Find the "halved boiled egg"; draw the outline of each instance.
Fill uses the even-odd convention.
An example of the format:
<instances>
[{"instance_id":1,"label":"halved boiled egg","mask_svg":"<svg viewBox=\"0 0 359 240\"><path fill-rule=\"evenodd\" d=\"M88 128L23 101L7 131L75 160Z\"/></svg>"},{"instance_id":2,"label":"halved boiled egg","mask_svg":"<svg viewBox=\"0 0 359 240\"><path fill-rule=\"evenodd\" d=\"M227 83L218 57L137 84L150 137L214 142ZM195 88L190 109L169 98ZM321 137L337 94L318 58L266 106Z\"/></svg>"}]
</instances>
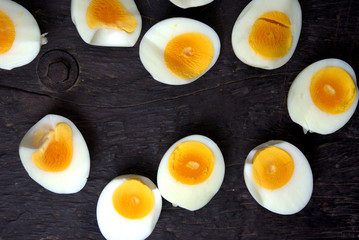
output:
<instances>
[{"instance_id":1,"label":"halved boiled egg","mask_svg":"<svg viewBox=\"0 0 359 240\"><path fill-rule=\"evenodd\" d=\"M19 148L20 159L25 169L31 178L48 190L57 193L65 193L63 194L75 193L81 190L87 182L90 168L90 161L89 152L85 141L82 135L76 126L67 118L57 115L49 114L44 117L38 122L26 133L21 142Z\"/></svg>"},{"instance_id":2,"label":"halved boiled egg","mask_svg":"<svg viewBox=\"0 0 359 240\"><path fill-rule=\"evenodd\" d=\"M46 38L41 35L38 24L29 11L17 3L9 0L1 0L0 3L0 69L11 70L11 69L25 65L31 62L38 54L42 45L47 42Z\"/></svg>"},{"instance_id":3,"label":"halved boiled egg","mask_svg":"<svg viewBox=\"0 0 359 240\"><path fill-rule=\"evenodd\" d=\"M302 126L305 132L309 131L321 134L329 134L335 132L346 124L354 113L358 104L358 90L356 76L354 71L350 65L343 61L338 59L324 59L311 64L300 73L293 82L288 94L287 105L290 117L293 121Z\"/></svg>"},{"instance_id":4,"label":"halved boiled egg","mask_svg":"<svg viewBox=\"0 0 359 240\"><path fill-rule=\"evenodd\" d=\"M139 54L141 61L145 68L152 76L156 80L160 82L172 85L180 85L189 83L194 81L204 74L214 65L218 58L220 51L220 41L218 36L214 30L205 24L196 20L185 18L172 18L161 21L150 28L144 36L140 44Z\"/></svg>"},{"instance_id":5,"label":"halved boiled egg","mask_svg":"<svg viewBox=\"0 0 359 240\"><path fill-rule=\"evenodd\" d=\"M225 172L225 166L223 156L217 144L207 137L200 135L192 135L181 139L171 146L164 155L159 165L157 177L158 187L163 197L175 206L179 206L192 211L197 210L205 206L219 190L223 181Z\"/></svg>"},{"instance_id":6,"label":"halved boiled egg","mask_svg":"<svg viewBox=\"0 0 359 240\"><path fill-rule=\"evenodd\" d=\"M275 213L286 215L297 213L305 207L309 201L311 197L313 189L313 178L310 166L306 158L298 148L288 142L275 140L267 142L256 147L250 152L245 161L244 168L244 177L245 183L252 197L263 207Z\"/></svg>"},{"instance_id":7,"label":"halved boiled egg","mask_svg":"<svg viewBox=\"0 0 359 240\"><path fill-rule=\"evenodd\" d=\"M302 22L301 9L298 0L252 0L241 13L237 19L233 28L232 35L232 46L236 56L244 63L251 66L266 69L273 69L278 68L285 64L292 56L299 40Z\"/></svg>"},{"instance_id":8,"label":"halved boiled egg","mask_svg":"<svg viewBox=\"0 0 359 240\"><path fill-rule=\"evenodd\" d=\"M162 199L159 191L154 183L149 179L145 177L137 175L122 175L111 180L102 191L97 204L97 221L101 232L106 239L111 240L123 239L138 240L147 238L152 232L157 222L161 212L162 206Z\"/></svg>"},{"instance_id":9,"label":"halved boiled egg","mask_svg":"<svg viewBox=\"0 0 359 240\"><path fill-rule=\"evenodd\" d=\"M182 8L184 9L194 7L202 6L210 3L214 1L212 0L170 0L170 2L171 2L177 6Z\"/></svg>"},{"instance_id":10,"label":"halved boiled egg","mask_svg":"<svg viewBox=\"0 0 359 240\"><path fill-rule=\"evenodd\" d=\"M130 47L134 46L138 39L142 28L142 19L134 0L72 0L71 5L71 14L72 20L76 27L82 39L88 44L100 46L125 47Z\"/></svg>"}]
</instances>

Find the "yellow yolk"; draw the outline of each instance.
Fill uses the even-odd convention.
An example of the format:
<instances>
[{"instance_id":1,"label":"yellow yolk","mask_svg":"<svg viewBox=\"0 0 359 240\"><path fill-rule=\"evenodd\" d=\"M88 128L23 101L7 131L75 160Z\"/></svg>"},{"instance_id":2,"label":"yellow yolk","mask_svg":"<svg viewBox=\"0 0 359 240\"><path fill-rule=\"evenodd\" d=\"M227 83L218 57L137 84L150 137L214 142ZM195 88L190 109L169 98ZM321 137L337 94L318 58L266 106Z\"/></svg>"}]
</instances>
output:
<instances>
[{"instance_id":1,"label":"yellow yolk","mask_svg":"<svg viewBox=\"0 0 359 240\"><path fill-rule=\"evenodd\" d=\"M210 65L212 61L214 54L214 48L212 43L210 39L206 36L202 34L198 33L191 32L182 34L175 37L168 43L165 49L164 56L165 63L168 69L175 75L180 78L185 79L192 79L201 75Z\"/></svg>"},{"instance_id":2,"label":"yellow yolk","mask_svg":"<svg viewBox=\"0 0 359 240\"><path fill-rule=\"evenodd\" d=\"M113 29L121 31L125 31L129 33L133 32L137 26L137 22L134 16L117 0L92 0L88 8L86 17L89 28L98 28L100 27L109 29Z\"/></svg>"},{"instance_id":3,"label":"yellow yolk","mask_svg":"<svg viewBox=\"0 0 359 240\"><path fill-rule=\"evenodd\" d=\"M268 12L262 15L257 19L253 25L249 38L249 43L251 47L256 53L265 58L272 59L280 58L286 55L290 48L292 43L292 39L291 24L290 20L287 15L281 12L277 11L271 11L273 12Z\"/></svg>"},{"instance_id":4,"label":"yellow yolk","mask_svg":"<svg viewBox=\"0 0 359 240\"><path fill-rule=\"evenodd\" d=\"M171 154L169 159L168 166L169 171L172 176L178 181L184 184L191 185L199 184L207 179L211 174L213 170L215 161L214 155L212 151L204 144L199 142L193 141L189 141L178 144Z\"/></svg>"},{"instance_id":5,"label":"yellow yolk","mask_svg":"<svg viewBox=\"0 0 359 240\"><path fill-rule=\"evenodd\" d=\"M9 51L11 48L15 39L15 28L14 24L10 18L4 11L0 10L0 54L3 54Z\"/></svg>"},{"instance_id":6,"label":"yellow yolk","mask_svg":"<svg viewBox=\"0 0 359 240\"><path fill-rule=\"evenodd\" d=\"M314 74L311 81L310 87L310 91L311 97L314 103L318 108L327 113L332 114L339 114L345 112L351 106L355 99L357 93L357 89L353 80L349 74L343 69L338 67L325 67Z\"/></svg>"},{"instance_id":7,"label":"yellow yolk","mask_svg":"<svg viewBox=\"0 0 359 240\"><path fill-rule=\"evenodd\" d=\"M274 190L280 188L286 184L291 178L293 174L294 168L294 163L292 158L289 153L282 149L275 147L271 146L257 152L254 156L253 161L253 167L252 171L254 180L256 184L266 189L270 190Z\"/></svg>"},{"instance_id":8,"label":"yellow yolk","mask_svg":"<svg viewBox=\"0 0 359 240\"><path fill-rule=\"evenodd\" d=\"M119 186L117 188L114 192L112 197L113 205L117 212L124 217L130 219L140 219L146 217L152 210L154 206L155 200L154 195L150 188L145 184L141 181L137 179L130 179L127 180Z\"/></svg>"},{"instance_id":9,"label":"yellow yolk","mask_svg":"<svg viewBox=\"0 0 359 240\"><path fill-rule=\"evenodd\" d=\"M40 150L33 152L32 159L36 166L45 171L52 172L58 172L67 169L70 164L72 160L73 152L73 147L72 132L71 128L68 124L64 123L58 123L55 127L55 131L50 131L46 137L46 140Z\"/></svg>"}]
</instances>

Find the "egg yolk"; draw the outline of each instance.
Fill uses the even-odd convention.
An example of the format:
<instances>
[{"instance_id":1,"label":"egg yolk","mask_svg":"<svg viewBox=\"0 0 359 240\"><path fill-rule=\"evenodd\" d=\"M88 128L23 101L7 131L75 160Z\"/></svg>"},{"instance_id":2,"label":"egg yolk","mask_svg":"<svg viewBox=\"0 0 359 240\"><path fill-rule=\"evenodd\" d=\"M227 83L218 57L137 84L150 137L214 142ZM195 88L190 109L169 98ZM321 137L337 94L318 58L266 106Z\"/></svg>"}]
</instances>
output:
<instances>
[{"instance_id":1,"label":"egg yolk","mask_svg":"<svg viewBox=\"0 0 359 240\"><path fill-rule=\"evenodd\" d=\"M280 188L289 182L292 176L294 171L294 163L292 158L290 154L284 150L277 147L271 146L256 152L253 158L253 166L252 170L253 178L256 184L266 189L270 190L274 190Z\"/></svg>"},{"instance_id":2,"label":"egg yolk","mask_svg":"<svg viewBox=\"0 0 359 240\"><path fill-rule=\"evenodd\" d=\"M92 0L88 7L86 16L87 22L89 27L93 29L103 27L101 28L113 29L121 31L125 31L129 33L133 32L137 26L137 22L134 16L117 0Z\"/></svg>"},{"instance_id":3,"label":"egg yolk","mask_svg":"<svg viewBox=\"0 0 359 240\"><path fill-rule=\"evenodd\" d=\"M32 159L36 166L42 170L49 172L57 172L62 171L68 168L72 160L73 152L73 145L72 132L71 128L68 124L64 123L57 123L54 131L50 131L46 137L45 141L40 149L32 154Z\"/></svg>"},{"instance_id":4,"label":"egg yolk","mask_svg":"<svg viewBox=\"0 0 359 240\"><path fill-rule=\"evenodd\" d=\"M11 48L14 42L15 38L15 28L14 24L10 18L4 11L0 10L0 54L3 54L9 51Z\"/></svg>"},{"instance_id":5,"label":"egg yolk","mask_svg":"<svg viewBox=\"0 0 359 240\"><path fill-rule=\"evenodd\" d=\"M164 56L165 63L168 69L175 75L180 78L185 79L192 79L197 77L201 75L210 65L212 61L214 54L214 48L212 43L210 39L206 36L202 34L198 33L191 32L179 35L170 40L167 45L165 49Z\"/></svg>"},{"instance_id":6,"label":"egg yolk","mask_svg":"<svg viewBox=\"0 0 359 240\"><path fill-rule=\"evenodd\" d=\"M215 160L213 152L204 144L199 142L193 141L181 142L183 143L178 144L171 154L169 158L168 167L170 174L178 181L184 184L191 185L199 184L209 178L214 168Z\"/></svg>"},{"instance_id":7,"label":"egg yolk","mask_svg":"<svg viewBox=\"0 0 359 240\"><path fill-rule=\"evenodd\" d=\"M119 186L117 188L114 192L112 197L113 205L117 212L122 216L129 219L140 219L146 217L152 210L154 206L155 200L154 194L148 186L138 179L128 179L123 183Z\"/></svg>"},{"instance_id":8,"label":"egg yolk","mask_svg":"<svg viewBox=\"0 0 359 240\"><path fill-rule=\"evenodd\" d=\"M261 56L265 58L271 59L275 59L280 58L286 55L290 48L292 43L292 39L291 24L290 20L287 15L282 12L276 11L272 11L264 14L259 17L255 22L252 27L251 32L249 36L249 44L254 51Z\"/></svg>"},{"instance_id":9,"label":"egg yolk","mask_svg":"<svg viewBox=\"0 0 359 240\"><path fill-rule=\"evenodd\" d=\"M339 114L347 111L354 101L357 93L357 89L355 85L354 81L348 73L344 69L337 67L325 67L314 74L311 80L310 91L311 97L315 105L321 110L327 113L332 114Z\"/></svg>"}]
</instances>

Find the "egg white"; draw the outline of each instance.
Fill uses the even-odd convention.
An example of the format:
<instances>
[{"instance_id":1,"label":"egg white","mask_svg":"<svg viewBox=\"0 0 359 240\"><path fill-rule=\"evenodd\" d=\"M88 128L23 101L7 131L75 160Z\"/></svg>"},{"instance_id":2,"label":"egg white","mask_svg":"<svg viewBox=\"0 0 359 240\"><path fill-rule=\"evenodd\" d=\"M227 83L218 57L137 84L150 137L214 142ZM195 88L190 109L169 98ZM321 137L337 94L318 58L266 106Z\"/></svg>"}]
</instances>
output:
<instances>
[{"instance_id":1,"label":"egg white","mask_svg":"<svg viewBox=\"0 0 359 240\"><path fill-rule=\"evenodd\" d=\"M181 85L190 83L201 77L204 74L213 67L219 56L220 50L220 41L216 32L207 25L199 21L187 18L175 17L177 18L172 18L161 21L150 28L146 33L141 41L139 51L140 60L145 68L152 76L156 80L163 83L171 85ZM208 37L212 42L214 49L214 55L210 65L202 74L195 78L191 79L183 79L174 75L167 67L164 60L164 52L167 45L170 40L179 35L187 32L194 32L202 34Z\"/></svg>"},{"instance_id":2,"label":"egg white","mask_svg":"<svg viewBox=\"0 0 359 240\"><path fill-rule=\"evenodd\" d=\"M47 42L46 38L41 35L39 27L35 19L29 11L22 6L15 2L8 0L2 0L0 3L0 9L8 15L14 24L15 28L15 39L12 46L9 51L3 54L0 54L0 69L10 70L14 68L23 66L31 62L35 59L39 52L42 44L44 44Z\"/></svg>"},{"instance_id":3,"label":"egg white","mask_svg":"<svg viewBox=\"0 0 359 240\"><path fill-rule=\"evenodd\" d=\"M151 234L157 222L161 212L162 206L162 199L159 191L154 183L149 179L143 176L137 175L122 175L115 178L108 183L100 194L97 205L97 221L101 232L106 239L111 240L115 240L124 239L128 240L145 239ZM139 179L151 189L155 199L154 209L145 217L141 219L127 219L119 214L114 207L112 199L114 191L123 183L129 179Z\"/></svg>"},{"instance_id":4,"label":"egg white","mask_svg":"<svg viewBox=\"0 0 359 240\"><path fill-rule=\"evenodd\" d=\"M223 182L225 171L225 166L223 156L217 144L207 137L200 135L190 135L174 143L166 152L162 158L158 169L157 178L158 187L163 198L170 202L175 206L181 207L191 211L197 210L205 206L214 196L219 190ZM194 185L188 185L177 181L171 174L168 169L168 162L171 154L178 144L188 141L196 141L204 144L214 153L215 162L212 173L204 182Z\"/></svg>"},{"instance_id":5,"label":"egg white","mask_svg":"<svg viewBox=\"0 0 359 240\"><path fill-rule=\"evenodd\" d=\"M244 178L246 186L253 198L263 207L275 213L285 215L295 214L304 208L310 200L313 189L313 178L311 168L306 158L298 148L288 142L277 140L272 140L256 147L249 153L245 161L244 168ZM292 176L288 183L279 189L269 190L257 185L254 180L252 172L253 164L253 158L256 152L269 146L274 146L284 150L290 154L294 162L294 171Z\"/></svg>"},{"instance_id":6,"label":"egg white","mask_svg":"<svg viewBox=\"0 0 359 240\"><path fill-rule=\"evenodd\" d=\"M270 0L253 0L246 6L237 19L232 30L232 47L236 56L244 63L251 66L268 70L278 68L287 63L292 56L298 43L302 24L302 17L301 8L297 0L278 0L274 1ZM280 58L274 59L267 59L257 54L251 47L248 40L254 23L262 14L272 11L279 11L285 13L289 18L291 22L292 40L292 44L286 55Z\"/></svg>"},{"instance_id":7,"label":"egg white","mask_svg":"<svg viewBox=\"0 0 359 240\"><path fill-rule=\"evenodd\" d=\"M210 3L214 1L212 0L170 0L170 2L171 2L177 6L182 8L184 9L194 7L202 6Z\"/></svg>"},{"instance_id":8,"label":"egg white","mask_svg":"<svg viewBox=\"0 0 359 240\"><path fill-rule=\"evenodd\" d=\"M136 3L132 0L119 0L123 5L135 18L137 22L137 27L133 32L129 33L125 31L119 31L115 29L97 28L93 29L88 26L86 18L87 9L92 0L71 0L71 17L74 24L75 25L80 36L85 42L91 45L99 46L116 47L131 47L135 45L140 35L142 27L142 19L137 7Z\"/></svg>"},{"instance_id":9,"label":"egg white","mask_svg":"<svg viewBox=\"0 0 359 240\"><path fill-rule=\"evenodd\" d=\"M358 104L358 96L359 94L355 72L351 66L342 60L333 58L331 59L323 59L312 64L307 67L296 77L291 86L288 94L287 103L288 112L293 121L303 127L305 134L307 131L314 132L321 134L329 134L338 130L346 124L354 113ZM355 83L357 90L357 94L353 103L348 110L340 114L330 114L322 111L316 106L312 100L310 92L310 85L313 74L314 74L321 69L330 66L340 67L346 71L351 76Z\"/></svg>"},{"instance_id":10,"label":"egg white","mask_svg":"<svg viewBox=\"0 0 359 240\"><path fill-rule=\"evenodd\" d=\"M22 164L29 175L32 179L45 188L52 192L66 194L75 193L81 190L86 184L90 168L90 158L88 149L85 141L82 135L76 126L68 119L59 115L49 114L44 117L31 128L29 130L25 135L22 140L19 147L19 153ZM71 128L73 136L73 158L68 168L59 172L49 172L39 169L32 160L32 154L41 148L42 144L33 142L33 137L36 132L41 129L48 133L51 130L55 129L56 124L62 122L67 123Z\"/></svg>"}]
</instances>

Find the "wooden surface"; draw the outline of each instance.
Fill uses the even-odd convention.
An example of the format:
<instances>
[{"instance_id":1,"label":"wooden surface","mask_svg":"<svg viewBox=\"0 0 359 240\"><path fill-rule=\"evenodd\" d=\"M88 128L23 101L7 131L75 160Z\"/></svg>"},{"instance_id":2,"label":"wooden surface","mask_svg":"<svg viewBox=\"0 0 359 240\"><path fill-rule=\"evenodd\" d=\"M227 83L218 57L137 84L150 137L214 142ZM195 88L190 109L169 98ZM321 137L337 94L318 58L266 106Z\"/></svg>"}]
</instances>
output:
<instances>
[{"instance_id":1,"label":"wooden surface","mask_svg":"<svg viewBox=\"0 0 359 240\"><path fill-rule=\"evenodd\" d=\"M178 8L166 0L140 0L136 1L143 20L142 32L139 40L133 48L104 48L87 45L80 38L70 18L70 1L16 0L31 12L37 20L42 32L48 32L49 43L42 48L37 58L28 65L9 71L0 70L0 236L0 240L65 239L103 239L96 222L96 206L98 197L104 186L116 176L129 173L143 174L156 182L157 168L164 152L177 140L190 134L202 134L211 138L219 145L225 158L226 172L222 187L209 204L195 213L174 207L164 199L161 216L150 239L359 239L359 110L344 127L332 135L303 134L301 127L292 122L287 111L286 100L289 88L296 75L309 64L321 59L333 57L347 61L359 74L359 2L352 0L300 1L303 17L302 30L298 46L291 60L281 68L270 71L252 68L239 61L234 55L231 44L231 31L237 16L249 1L217 0L207 6L184 10ZM158 21L174 16L190 17L205 22L217 31L222 43L220 56L216 64L205 76L190 84L182 86L171 86L162 84L152 79L139 60L138 51L139 42L145 32ZM18 148L21 139L29 128L48 113L60 114L72 120L82 132L90 150L91 160L91 170L87 184L81 192L69 195L58 195L45 190L28 176L19 159ZM314 191L309 204L299 213L289 216L276 215L259 206L251 196L245 186L242 172L245 158L252 148L271 139L285 140L294 144L306 155L312 168L314 179ZM64 83L45 85L41 80L41 56L52 50L59 50L74 56L79 70L77 82L68 86ZM61 77L61 66L54 66L55 76Z\"/></svg>"}]
</instances>

